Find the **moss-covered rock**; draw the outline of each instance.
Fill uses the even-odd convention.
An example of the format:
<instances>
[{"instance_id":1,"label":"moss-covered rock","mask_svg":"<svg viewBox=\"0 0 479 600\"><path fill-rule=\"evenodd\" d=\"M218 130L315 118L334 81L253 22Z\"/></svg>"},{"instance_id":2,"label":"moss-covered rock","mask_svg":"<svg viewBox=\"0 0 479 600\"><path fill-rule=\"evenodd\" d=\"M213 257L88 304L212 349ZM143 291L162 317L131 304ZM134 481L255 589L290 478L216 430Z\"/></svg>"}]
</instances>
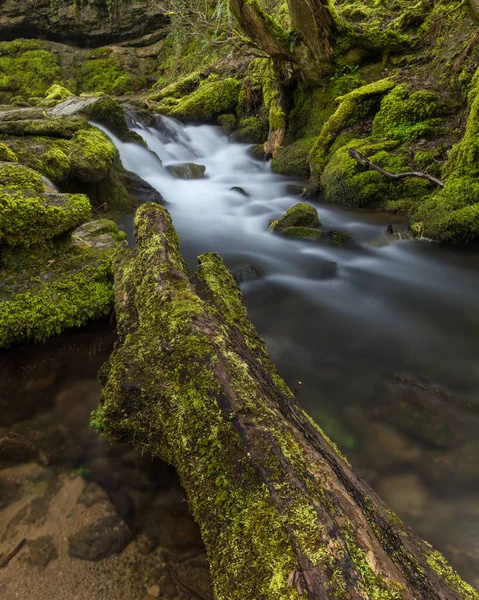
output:
<instances>
[{"instance_id":1,"label":"moss-covered rock","mask_svg":"<svg viewBox=\"0 0 479 600\"><path fill-rule=\"evenodd\" d=\"M95 101L84 108L82 112L89 117L89 119L108 128L112 133L121 138L129 132L127 121L122 107L115 99L109 96L102 96Z\"/></svg>"},{"instance_id":2,"label":"moss-covered rock","mask_svg":"<svg viewBox=\"0 0 479 600\"><path fill-rule=\"evenodd\" d=\"M237 128L232 135L232 139L237 142L256 144L264 142L268 136L268 122L259 118L254 116L251 116L240 120Z\"/></svg>"},{"instance_id":3,"label":"moss-covered rock","mask_svg":"<svg viewBox=\"0 0 479 600\"><path fill-rule=\"evenodd\" d=\"M104 179L110 171L117 156L117 151L111 142L105 134L94 127L78 131L72 138L72 149L70 157L71 173L77 179L88 182L98 182Z\"/></svg>"},{"instance_id":4,"label":"moss-covered rock","mask_svg":"<svg viewBox=\"0 0 479 600\"><path fill-rule=\"evenodd\" d=\"M111 269L111 257L112 249L104 250L89 247L85 248L76 247L69 250L45 255L43 260L26 261L18 270L0 269L0 347L5 348L16 342L25 341L42 341L69 328L82 326L90 320L108 313L112 309L113 291Z\"/></svg>"},{"instance_id":5,"label":"moss-covered rock","mask_svg":"<svg viewBox=\"0 0 479 600\"><path fill-rule=\"evenodd\" d=\"M327 201L358 207L372 207L385 206L395 211L399 207L393 203L400 199L411 201L429 193L434 188L434 184L422 179L405 179L399 182L392 181L377 171L365 168L349 155L348 150L354 147L373 162L392 173L398 173L412 170L408 163L408 155L400 153L392 153L400 143L394 140L377 143L371 139L367 138L360 140L351 140L333 153L325 167L321 179L322 189Z\"/></svg>"},{"instance_id":6,"label":"moss-covered rock","mask_svg":"<svg viewBox=\"0 0 479 600\"><path fill-rule=\"evenodd\" d=\"M43 192L43 183L41 175L32 169L17 163L3 162L0 165L0 189L3 188L14 190L20 189L31 190L39 192Z\"/></svg>"},{"instance_id":7,"label":"moss-covered rock","mask_svg":"<svg viewBox=\"0 0 479 600\"><path fill-rule=\"evenodd\" d=\"M302 138L280 149L272 161L272 170L277 173L294 176L303 177L308 177L310 173L309 156L312 148L315 143L315 138Z\"/></svg>"},{"instance_id":8,"label":"moss-covered rock","mask_svg":"<svg viewBox=\"0 0 479 600\"><path fill-rule=\"evenodd\" d=\"M308 239L318 239L321 237L322 233L320 229L311 227L299 226L291 226L280 229L283 234L289 237L294 237Z\"/></svg>"},{"instance_id":9,"label":"moss-covered rock","mask_svg":"<svg viewBox=\"0 0 479 600\"><path fill-rule=\"evenodd\" d=\"M119 96L127 93L131 93L139 90L146 85L146 79L142 77L126 71L123 67L118 57L114 55L110 52L101 54L102 51L108 50L108 48L99 48L91 51L90 55L78 71L77 78L79 89L83 92L101 92L115 96Z\"/></svg>"},{"instance_id":10,"label":"moss-covered rock","mask_svg":"<svg viewBox=\"0 0 479 600\"><path fill-rule=\"evenodd\" d=\"M76 132L86 126L84 120L76 118L35 118L31 120L27 119L4 121L0 122L0 135L15 136L41 136L54 137L66 139L71 139Z\"/></svg>"},{"instance_id":11,"label":"moss-covered rock","mask_svg":"<svg viewBox=\"0 0 479 600\"><path fill-rule=\"evenodd\" d=\"M230 133L235 129L236 123L236 119L235 114L230 113L220 115L217 119L218 124L228 133Z\"/></svg>"},{"instance_id":12,"label":"moss-covered rock","mask_svg":"<svg viewBox=\"0 0 479 600\"><path fill-rule=\"evenodd\" d=\"M197 121L202 121L209 120L221 113L230 111L237 103L240 85L235 78L230 77L222 80L210 79L203 81L195 92L181 99L178 104L168 111L170 115L179 119Z\"/></svg>"},{"instance_id":13,"label":"moss-covered rock","mask_svg":"<svg viewBox=\"0 0 479 600\"><path fill-rule=\"evenodd\" d=\"M42 105L49 107L55 106L57 104L69 98L74 96L72 92L65 87L58 84L53 84L46 92L44 101L42 101Z\"/></svg>"},{"instance_id":14,"label":"moss-covered rock","mask_svg":"<svg viewBox=\"0 0 479 600\"><path fill-rule=\"evenodd\" d=\"M167 169L175 178L188 180L191 179L198 179L203 178L206 170L206 166L193 163L183 163L185 164L172 165L167 167Z\"/></svg>"},{"instance_id":15,"label":"moss-covered rock","mask_svg":"<svg viewBox=\"0 0 479 600\"><path fill-rule=\"evenodd\" d=\"M271 221L269 227L273 231L283 231L287 228L299 227L300 228L319 228L321 224L319 219L317 210L309 204L303 203L298 203L286 211L279 219Z\"/></svg>"},{"instance_id":16,"label":"moss-covered rock","mask_svg":"<svg viewBox=\"0 0 479 600\"><path fill-rule=\"evenodd\" d=\"M433 91L422 90L411 93L405 84L398 86L387 94L382 101L380 109L373 121L373 136L379 139L384 138L410 141L433 133L439 122L435 117L437 110L437 96Z\"/></svg>"},{"instance_id":17,"label":"moss-covered rock","mask_svg":"<svg viewBox=\"0 0 479 600\"><path fill-rule=\"evenodd\" d=\"M29 189L0 189L0 245L19 246L33 246L72 230L90 217L91 207L88 198L83 195L43 193Z\"/></svg>"},{"instance_id":18,"label":"moss-covered rock","mask_svg":"<svg viewBox=\"0 0 479 600\"><path fill-rule=\"evenodd\" d=\"M180 78L166 86L162 86L162 81L157 82L153 87L149 98L154 101L160 101L166 98L180 98L190 94L198 88L201 80L201 76L199 72L196 71L184 77Z\"/></svg>"},{"instance_id":19,"label":"moss-covered rock","mask_svg":"<svg viewBox=\"0 0 479 600\"><path fill-rule=\"evenodd\" d=\"M0 161L5 162L17 162L17 157L15 153L9 148L9 146L3 143L0 143Z\"/></svg>"},{"instance_id":20,"label":"moss-covered rock","mask_svg":"<svg viewBox=\"0 0 479 600\"><path fill-rule=\"evenodd\" d=\"M59 65L57 57L51 52L47 43L34 40L17 40L10 42L0 42L0 96L9 97L20 96L26 99L33 96L42 97L52 84L61 82L63 78L63 71Z\"/></svg>"}]
</instances>

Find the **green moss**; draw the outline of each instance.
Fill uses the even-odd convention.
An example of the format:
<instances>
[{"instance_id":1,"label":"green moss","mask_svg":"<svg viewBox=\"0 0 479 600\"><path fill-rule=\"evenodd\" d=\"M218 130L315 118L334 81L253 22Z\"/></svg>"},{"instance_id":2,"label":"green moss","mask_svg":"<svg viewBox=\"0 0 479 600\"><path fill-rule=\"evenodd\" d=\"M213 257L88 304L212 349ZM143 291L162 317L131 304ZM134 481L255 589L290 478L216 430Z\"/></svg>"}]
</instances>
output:
<instances>
[{"instance_id":1,"label":"green moss","mask_svg":"<svg viewBox=\"0 0 479 600\"><path fill-rule=\"evenodd\" d=\"M135 76L126 72L122 67L117 57L111 56L100 58L95 58L95 54L90 54L90 56L80 69L77 76L79 88L83 92L102 92L106 94L117 95L121 95L137 91L145 87L146 81L144 78Z\"/></svg>"},{"instance_id":2,"label":"green moss","mask_svg":"<svg viewBox=\"0 0 479 600\"><path fill-rule=\"evenodd\" d=\"M438 551L430 551L427 556L427 562L429 566L455 590L459 593L464 600L479 600L479 592L460 578L456 571L455 572Z\"/></svg>"},{"instance_id":3,"label":"green moss","mask_svg":"<svg viewBox=\"0 0 479 600\"><path fill-rule=\"evenodd\" d=\"M48 48L48 44L31 40L17 40L13 42L0 42L0 93L5 92L13 96L20 95L26 98L33 96L43 96L53 83L61 83L63 76L62 70L53 54Z\"/></svg>"},{"instance_id":4,"label":"green moss","mask_svg":"<svg viewBox=\"0 0 479 600\"><path fill-rule=\"evenodd\" d=\"M208 120L221 113L229 111L236 105L240 86L238 82L235 78L227 78L220 80L207 80L201 83L196 91L182 99L179 104L168 112L172 116L181 119L199 121Z\"/></svg>"},{"instance_id":5,"label":"green moss","mask_svg":"<svg viewBox=\"0 0 479 600\"><path fill-rule=\"evenodd\" d=\"M5 162L17 162L17 157L13 151L9 148L9 146L3 143L0 143L0 161Z\"/></svg>"},{"instance_id":6,"label":"green moss","mask_svg":"<svg viewBox=\"0 0 479 600\"><path fill-rule=\"evenodd\" d=\"M335 112L324 125L310 153L309 160L312 176L317 179L323 170L327 161L327 154L329 149L336 138L354 117L357 112L359 104L363 101L369 98L383 94L395 87L394 81L388 78L358 88L347 94L336 99L339 105Z\"/></svg>"},{"instance_id":7,"label":"green moss","mask_svg":"<svg viewBox=\"0 0 479 600\"><path fill-rule=\"evenodd\" d=\"M230 114L224 114L219 116L217 119L218 124L223 127L223 128L227 133L231 133L234 129L236 125L236 118L234 114L228 113Z\"/></svg>"},{"instance_id":8,"label":"green moss","mask_svg":"<svg viewBox=\"0 0 479 600\"><path fill-rule=\"evenodd\" d=\"M42 155L42 168L41 170L45 175L47 177L54 182L60 182L65 180L68 176L70 172L70 162L68 156L59 148L53 146Z\"/></svg>"},{"instance_id":9,"label":"green moss","mask_svg":"<svg viewBox=\"0 0 479 600\"><path fill-rule=\"evenodd\" d=\"M317 228L300 226L290 226L281 229L281 232L285 235L289 237L295 237L307 239L319 239L322 235L321 231Z\"/></svg>"},{"instance_id":10,"label":"green moss","mask_svg":"<svg viewBox=\"0 0 479 600\"><path fill-rule=\"evenodd\" d=\"M309 165L309 155L315 142L315 138L303 138L297 140L291 144L280 149L272 161L272 170L277 173L301 177L308 177L310 172Z\"/></svg>"},{"instance_id":11,"label":"green moss","mask_svg":"<svg viewBox=\"0 0 479 600\"><path fill-rule=\"evenodd\" d=\"M43 192L43 183L41 175L35 171L25 166L15 163L4 162L0 164L0 189L4 188L12 190L17 189L34 190L32 191Z\"/></svg>"},{"instance_id":12,"label":"green moss","mask_svg":"<svg viewBox=\"0 0 479 600\"><path fill-rule=\"evenodd\" d=\"M117 154L115 147L104 133L93 127L79 131L72 137L72 151L70 156L71 174L78 179L88 182L98 182L104 179L110 171L116 158Z\"/></svg>"},{"instance_id":13,"label":"green moss","mask_svg":"<svg viewBox=\"0 0 479 600\"><path fill-rule=\"evenodd\" d=\"M239 142L255 144L264 142L268 136L268 122L260 119L254 116L250 116L240 120L238 126L233 135L235 141Z\"/></svg>"},{"instance_id":14,"label":"green moss","mask_svg":"<svg viewBox=\"0 0 479 600\"><path fill-rule=\"evenodd\" d=\"M358 150L376 164L393 173L397 173L412 170L408 163L407 155L400 153L394 154L390 151L399 145L398 141L388 141L377 143L369 138L352 140L339 149L332 155L325 168L321 178L322 188L327 201L359 207L369 206L373 207L384 206L395 209L394 201L405 198L409 200L419 198L429 193L435 187L429 181L418 179L406 179L398 183L388 179L376 171L364 168L347 153L351 147Z\"/></svg>"},{"instance_id":15,"label":"green moss","mask_svg":"<svg viewBox=\"0 0 479 600\"><path fill-rule=\"evenodd\" d=\"M424 90L410 93L405 84L398 86L383 99L380 110L373 120L373 136L377 138L386 138L402 140L413 140L434 132L439 121L433 118L437 111L437 95L433 92Z\"/></svg>"},{"instance_id":16,"label":"green moss","mask_svg":"<svg viewBox=\"0 0 479 600\"><path fill-rule=\"evenodd\" d=\"M269 226L270 230L283 230L286 228L295 227L318 228L321 224L319 219L317 210L309 204L303 203L298 203L287 210L279 219L271 221Z\"/></svg>"},{"instance_id":17,"label":"green moss","mask_svg":"<svg viewBox=\"0 0 479 600\"><path fill-rule=\"evenodd\" d=\"M110 312L113 300L113 290L110 264L111 260L111 252L102 252L92 249L72 249L66 254L48 256L51 262L45 261L30 271L24 267L22 273L13 273L4 270L0 272L0 347L5 348L16 342L27 341L42 341L68 328L82 326L88 321Z\"/></svg>"},{"instance_id":18,"label":"green moss","mask_svg":"<svg viewBox=\"0 0 479 600\"><path fill-rule=\"evenodd\" d=\"M339 231L334 230L327 233L329 237L331 246L340 246L348 244L352 242L352 238L349 235Z\"/></svg>"},{"instance_id":19,"label":"green moss","mask_svg":"<svg viewBox=\"0 0 479 600\"><path fill-rule=\"evenodd\" d=\"M106 127L117 136L122 137L129 132L129 129L123 109L119 103L113 98L109 96L103 96L89 106L83 111L89 118L91 120Z\"/></svg>"},{"instance_id":20,"label":"green moss","mask_svg":"<svg viewBox=\"0 0 479 600\"><path fill-rule=\"evenodd\" d=\"M46 106L51 107L73 96L72 92L63 86L58 84L54 84L47 90L45 94L45 98L42 104Z\"/></svg>"},{"instance_id":21,"label":"green moss","mask_svg":"<svg viewBox=\"0 0 479 600\"><path fill-rule=\"evenodd\" d=\"M200 72L193 72L187 76L180 78L164 88L161 80L154 85L152 89L152 93L149 98L154 101L160 101L168 97L180 98L193 92L197 89L201 80Z\"/></svg>"},{"instance_id":22,"label":"green moss","mask_svg":"<svg viewBox=\"0 0 479 600\"><path fill-rule=\"evenodd\" d=\"M61 194L46 194L26 189L22 190L0 190L0 245L22 246L30 246L41 243L73 229L89 218L91 209L89 199L83 195Z\"/></svg>"},{"instance_id":23,"label":"green moss","mask_svg":"<svg viewBox=\"0 0 479 600\"><path fill-rule=\"evenodd\" d=\"M12 136L44 136L71 139L76 132L85 127L85 123L83 119L69 118L35 118L31 120L21 120L0 122L0 134Z\"/></svg>"}]
</instances>

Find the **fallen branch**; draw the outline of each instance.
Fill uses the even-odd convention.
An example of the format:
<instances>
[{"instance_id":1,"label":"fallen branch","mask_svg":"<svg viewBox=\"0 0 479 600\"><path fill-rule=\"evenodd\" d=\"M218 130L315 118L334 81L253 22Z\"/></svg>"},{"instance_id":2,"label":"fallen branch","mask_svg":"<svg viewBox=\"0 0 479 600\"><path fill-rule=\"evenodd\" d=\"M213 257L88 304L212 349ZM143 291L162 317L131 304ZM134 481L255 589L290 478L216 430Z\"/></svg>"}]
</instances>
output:
<instances>
[{"instance_id":1,"label":"fallen branch","mask_svg":"<svg viewBox=\"0 0 479 600\"><path fill-rule=\"evenodd\" d=\"M0 568L5 568L9 563L18 553L23 547L24 546L26 542L26 538L23 538L12 551L3 558L0 561Z\"/></svg>"},{"instance_id":2,"label":"fallen branch","mask_svg":"<svg viewBox=\"0 0 479 600\"><path fill-rule=\"evenodd\" d=\"M92 423L106 438L127 442L167 461L176 467L207 550L215 600L479 600L479 594L460 579L441 555L403 524L355 472L340 452L299 405L271 362L265 346L250 321L239 290L218 254L201 255L196 272L189 272L179 250L179 241L167 210L156 204L142 204L135 218L136 249L121 249L113 261L118 340L101 376L104 387L100 405L92 416Z\"/></svg>"},{"instance_id":3,"label":"fallen branch","mask_svg":"<svg viewBox=\"0 0 479 600\"><path fill-rule=\"evenodd\" d=\"M356 160L362 165L368 168L375 170L384 176L395 181L399 181L408 178L419 178L428 180L444 188L444 183L435 177L426 173L420 172L409 172L394 174L387 171L374 163L359 152L358 150L351 148L348 152L350 156Z\"/></svg>"}]
</instances>

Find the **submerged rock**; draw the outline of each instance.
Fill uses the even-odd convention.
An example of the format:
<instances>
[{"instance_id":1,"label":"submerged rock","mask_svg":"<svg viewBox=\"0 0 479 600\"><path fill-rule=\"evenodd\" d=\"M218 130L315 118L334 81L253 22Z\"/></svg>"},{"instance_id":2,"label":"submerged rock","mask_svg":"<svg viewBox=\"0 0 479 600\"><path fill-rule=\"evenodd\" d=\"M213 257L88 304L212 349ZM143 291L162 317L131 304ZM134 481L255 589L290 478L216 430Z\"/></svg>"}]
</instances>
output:
<instances>
[{"instance_id":1,"label":"submerged rock","mask_svg":"<svg viewBox=\"0 0 479 600\"><path fill-rule=\"evenodd\" d=\"M186 180L203 178L206 170L206 168L204 165L200 165L193 163L185 163L183 164L173 165L166 167L169 172L175 177L177 178Z\"/></svg>"},{"instance_id":2,"label":"submerged rock","mask_svg":"<svg viewBox=\"0 0 479 600\"><path fill-rule=\"evenodd\" d=\"M237 284L253 281L259 279L264 276L264 272L259 268L252 265L239 265L241 266L232 267L230 270Z\"/></svg>"},{"instance_id":3,"label":"submerged rock","mask_svg":"<svg viewBox=\"0 0 479 600\"><path fill-rule=\"evenodd\" d=\"M120 553L130 541L132 537L131 531L122 519L116 514L112 514L103 517L93 523L86 525L74 534L68 537L68 552L70 557L75 558L92 561L97 561Z\"/></svg>"},{"instance_id":4,"label":"submerged rock","mask_svg":"<svg viewBox=\"0 0 479 600\"><path fill-rule=\"evenodd\" d=\"M384 375L374 392L369 408L373 416L387 422L417 439L432 447L447 448L455 447L475 438L479 424L479 414L473 407L460 400L448 389L435 385L428 381L406 374Z\"/></svg>"}]
</instances>

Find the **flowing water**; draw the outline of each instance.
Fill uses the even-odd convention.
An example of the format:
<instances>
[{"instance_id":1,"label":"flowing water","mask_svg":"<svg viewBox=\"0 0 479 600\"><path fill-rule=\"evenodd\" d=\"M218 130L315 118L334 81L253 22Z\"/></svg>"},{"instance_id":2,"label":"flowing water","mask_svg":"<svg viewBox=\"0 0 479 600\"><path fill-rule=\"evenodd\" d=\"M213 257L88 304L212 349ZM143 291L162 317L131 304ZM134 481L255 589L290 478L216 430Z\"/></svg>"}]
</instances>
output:
<instances>
[{"instance_id":1,"label":"flowing water","mask_svg":"<svg viewBox=\"0 0 479 600\"><path fill-rule=\"evenodd\" d=\"M298 400L341 447L357 470L414 530L441 550L466 579L479 587L479 316L476 309L479 292L479 250L448 249L429 242L396 241L386 234L388 224L405 229L402 219L377 211L346 209L319 201L315 204L324 228L349 234L355 242L339 247L330 246L327 236L315 242L289 239L268 231L268 222L299 201L300 183L272 173L269 164L251 158L248 145L231 143L219 128L210 125L186 126L162 117L154 129L135 122L133 129L147 141L149 149L120 141L107 132L118 149L124 167L142 177L163 195L180 237L183 254L192 270L200 253L211 251L220 252L228 268L251 267L263 276L240 284L249 313L281 374L292 388L300 388ZM29 390L15 400L15 408L24 407L25 414L12 416L12 423L56 398L56 414L72 430L81 426L82 459L133 528L162 483L150 477L144 484L151 496L132 513L121 493L136 486L137 462L119 460L120 452L99 449L85 431L89 410L96 406L98 390L93 375L110 350L110 333L95 332L95 325L82 334L86 342L76 355L63 335L61 361L50 346L15 351L4 378L16 389L19 368ZM166 167L191 161L206 166L204 179L175 180ZM133 217L125 214L119 221L133 244ZM53 380L45 379L53 355L57 370ZM100 349L88 339L92 335L104 341ZM128 500L136 506L135 494Z\"/></svg>"}]
</instances>

